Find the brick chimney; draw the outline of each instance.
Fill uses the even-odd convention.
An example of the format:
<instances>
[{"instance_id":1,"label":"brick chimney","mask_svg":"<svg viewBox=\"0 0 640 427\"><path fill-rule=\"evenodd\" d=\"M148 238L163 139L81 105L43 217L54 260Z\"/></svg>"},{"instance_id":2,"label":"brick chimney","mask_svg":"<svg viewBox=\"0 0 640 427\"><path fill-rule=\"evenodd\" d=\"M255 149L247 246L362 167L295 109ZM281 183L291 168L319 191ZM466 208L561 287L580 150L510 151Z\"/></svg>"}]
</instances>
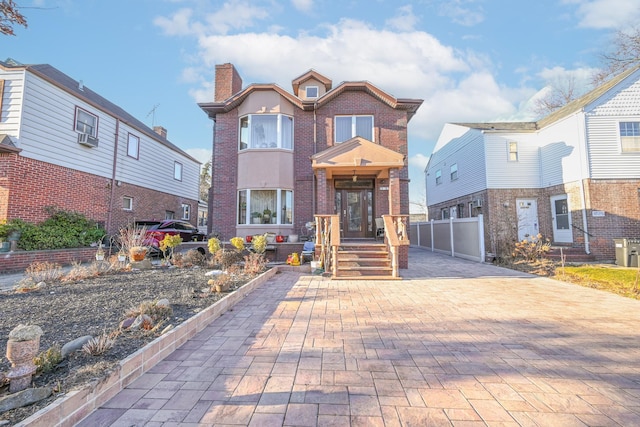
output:
<instances>
[{"instance_id":1,"label":"brick chimney","mask_svg":"<svg viewBox=\"0 0 640 427\"><path fill-rule=\"evenodd\" d=\"M153 131L162 137L166 139L167 137L167 129L161 126L154 126L153 129Z\"/></svg>"},{"instance_id":2,"label":"brick chimney","mask_svg":"<svg viewBox=\"0 0 640 427\"><path fill-rule=\"evenodd\" d=\"M214 102L220 102L229 98L234 94L238 92L242 89L242 80L234 66L230 63L216 65L215 76L215 93Z\"/></svg>"}]
</instances>

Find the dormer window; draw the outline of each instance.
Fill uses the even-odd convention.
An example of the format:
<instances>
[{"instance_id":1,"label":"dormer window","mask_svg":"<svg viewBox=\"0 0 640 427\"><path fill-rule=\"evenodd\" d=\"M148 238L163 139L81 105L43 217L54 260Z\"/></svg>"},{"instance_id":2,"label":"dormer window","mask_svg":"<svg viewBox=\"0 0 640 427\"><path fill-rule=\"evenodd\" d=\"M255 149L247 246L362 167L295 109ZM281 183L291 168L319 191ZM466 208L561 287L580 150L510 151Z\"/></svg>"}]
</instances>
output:
<instances>
[{"instance_id":1,"label":"dormer window","mask_svg":"<svg viewBox=\"0 0 640 427\"><path fill-rule=\"evenodd\" d=\"M306 98L318 98L319 94L319 90L318 86L308 86L305 88L306 92Z\"/></svg>"}]
</instances>

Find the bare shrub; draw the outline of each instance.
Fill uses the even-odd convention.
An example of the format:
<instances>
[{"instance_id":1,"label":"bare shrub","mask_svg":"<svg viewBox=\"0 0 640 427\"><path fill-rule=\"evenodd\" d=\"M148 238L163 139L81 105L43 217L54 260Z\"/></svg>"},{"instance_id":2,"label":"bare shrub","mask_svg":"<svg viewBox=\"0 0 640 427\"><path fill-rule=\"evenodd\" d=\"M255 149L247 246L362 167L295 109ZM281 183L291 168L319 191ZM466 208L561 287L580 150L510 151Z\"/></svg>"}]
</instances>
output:
<instances>
[{"instance_id":1,"label":"bare shrub","mask_svg":"<svg viewBox=\"0 0 640 427\"><path fill-rule=\"evenodd\" d=\"M172 315L173 311L171 307L163 305L157 305L157 301L143 301L139 306L130 308L125 314L126 318L135 317L142 315L147 315L152 318L154 322L170 317Z\"/></svg>"},{"instance_id":2,"label":"bare shrub","mask_svg":"<svg viewBox=\"0 0 640 427\"><path fill-rule=\"evenodd\" d=\"M94 356L102 355L114 346L116 340L108 334L104 333L99 336L91 338L88 342L83 345L82 350L85 353Z\"/></svg>"},{"instance_id":3,"label":"bare shrub","mask_svg":"<svg viewBox=\"0 0 640 427\"><path fill-rule=\"evenodd\" d=\"M251 277L256 276L264 271L266 267L267 261L263 254L259 253L251 253L248 255L244 256L244 268L243 273Z\"/></svg>"},{"instance_id":4,"label":"bare shrub","mask_svg":"<svg viewBox=\"0 0 640 427\"><path fill-rule=\"evenodd\" d=\"M537 261L545 254L549 251L551 246L550 239L543 239L543 235L539 234L536 236L527 236L522 240L516 243L513 252L513 257L520 257L529 262Z\"/></svg>"},{"instance_id":5,"label":"bare shrub","mask_svg":"<svg viewBox=\"0 0 640 427\"><path fill-rule=\"evenodd\" d=\"M43 281L48 282L56 282L60 280L63 275L63 273L61 265L57 263L47 262L34 262L27 267L25 271L25 276L36 283Z\"/></svg>"},{"instance_id":6,"label":"bare shrub","mask_svg":"<svg viewBox=\"0 0 640 427\"><path fill-rule=\"evenodd\" d=\"M214 264L219 266L223 270L227 270L231 266L242 261L242 253L235 250L222 249L215 252L213 260Z\"/></svg>"},{"instance_id":7,"label":"bare shrub","mask_svg":"<svg viewBox=\"0 0 640 427\"><path fill-rule=\"evenodd\" d=\"M180 267L205 266L207 261L206 256L196 249L191 249L184 253L178 253L174 254L173 264Z\"/></svg>"}]
</instances>

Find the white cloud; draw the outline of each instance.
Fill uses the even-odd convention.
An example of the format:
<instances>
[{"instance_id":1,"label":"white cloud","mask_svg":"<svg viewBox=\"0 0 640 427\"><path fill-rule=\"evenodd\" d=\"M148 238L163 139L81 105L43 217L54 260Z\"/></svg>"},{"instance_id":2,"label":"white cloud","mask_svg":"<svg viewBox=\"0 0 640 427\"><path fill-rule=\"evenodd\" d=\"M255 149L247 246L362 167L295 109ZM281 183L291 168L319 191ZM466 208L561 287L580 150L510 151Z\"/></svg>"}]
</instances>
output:
<instances>
[{"instance_id":1,"label":"white cloud","mask_svg":"<svg viewBox=\"0 0 640 427\"><path fill-rule=\"evenodd\" d=\"M399 8L397 14L392 18L388 19L385 23L387 27L403 32L408 31L413 31L416 25L419 21L417 16L413 12L412 5L407 5Z\"/></svg>"},{"instance_id":2,"label":"white cloud","mask_svg":"<svg viewBox=\"0 0 640 427\"><path fill-rule=\"evenodd\" d=\"M637 0L564 0L565 3L577 5L577 14L580 20L578 25L585 28L606 29L616 29L635 24L640 18L640 8Z\"/></svg>"},{"instance_id":3,"label":"white cloud","mask_svg":"<svg viewBox=\"0 0 640 427\"><path fill-rule=\"evenodd\" d=\"M408 161L409 165L419 169L420 170L424 170L429 160L429 156L419 153L417 154L409 157Z\"/></svg>"},{"instance_id":4,"label":"white cloud","mask_svg":"<svg viewBox=\"0 0 640 427\"><path fill-rule=\"evenodd\" d=\"M305 12L309 12L313 7L313 0L291 0L292 5L293 4L294 8L300 11Z\"/></svg>"},{"instance_id":5,"label":"white cloud","mask_svg":"<svg viewBox=\"0 0 640 427\"><path fill-rule=\"evenodd\" d=\"M212 156L212 150L208 149L196 148L185 149L186 152L204 165L206 162L211 160Z\"/></svg>"},{"instance_id":6,"label":"white cloud","mask_svg":"<svg viewBox=\"0 0 640 427\"><path fill-rule=\"evenodd\" d=\"M450 0L442 3L439 8L440 15L448 17L455 23L464 26L471 26L476 25L484 21L484 12L481 6L476 6L475 9L469 7L476 1L472 0Z\"/></svg>"},{"instance_id":7,"label":"white cloud","mask_svg":"<svg viewBox=\"0 0 640 427\"><path fill-rule=\"evenodd\" d=\"M153 20L154 24L162 29L166 35L173 36L182 36L195 34L199 32L198 30L201 26L198 24L191 24L191 18L194 12L190 9L185 8L179 10L169 17L157 17Z\"/></svg>"},{"instance_id":8,"label":"white cloud","mask_svg":"<svg viewBox=\"0 0 640 427\"><path fill-rule=\"evenodd\" d=\"M269 15L266 9L259 6L254 2L243 0L231 0L224 3L221 9L213 13L208 14L205 21L208 25L208 29L217 34L227 34L230 30L234 30L251 28L258 21L266 19Z\"/></svg>"}]
</instances>

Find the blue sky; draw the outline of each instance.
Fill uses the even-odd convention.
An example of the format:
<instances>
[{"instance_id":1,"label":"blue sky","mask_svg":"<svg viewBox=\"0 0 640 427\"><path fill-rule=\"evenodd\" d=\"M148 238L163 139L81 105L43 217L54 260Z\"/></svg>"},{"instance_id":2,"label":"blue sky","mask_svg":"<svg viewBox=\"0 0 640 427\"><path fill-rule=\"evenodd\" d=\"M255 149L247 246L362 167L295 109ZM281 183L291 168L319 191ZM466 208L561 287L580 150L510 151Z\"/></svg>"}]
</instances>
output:
<instances>
[{"instance_id":1,"label":"blue sky","mask_svg":"<svg viewBox=\"0 0 640 427\"><path fill-rule=\"evenodd\" d=\"M424 200L423 170L444 123L534 119L529 107L531 99L553 81L572 74L578 82L587 82L591 73L601 65L598 55L608 49L615 31L640 20L639 0L339 0L17 0L28 21L28 28L17 27L15 37L0 36L0 59L12 58L24 64L47 63L78 80L148 124L165 126L171 141L204 162L210 156L212 124L196 103L213 101L214 64L232 62L239 71L245 83L276 83L290 91L292 79L312 68L338 83L349 80L366 80L399 98L424 98L424 104L409 125L410 167L412 211Z\"/></svg>"}]
</instances>

